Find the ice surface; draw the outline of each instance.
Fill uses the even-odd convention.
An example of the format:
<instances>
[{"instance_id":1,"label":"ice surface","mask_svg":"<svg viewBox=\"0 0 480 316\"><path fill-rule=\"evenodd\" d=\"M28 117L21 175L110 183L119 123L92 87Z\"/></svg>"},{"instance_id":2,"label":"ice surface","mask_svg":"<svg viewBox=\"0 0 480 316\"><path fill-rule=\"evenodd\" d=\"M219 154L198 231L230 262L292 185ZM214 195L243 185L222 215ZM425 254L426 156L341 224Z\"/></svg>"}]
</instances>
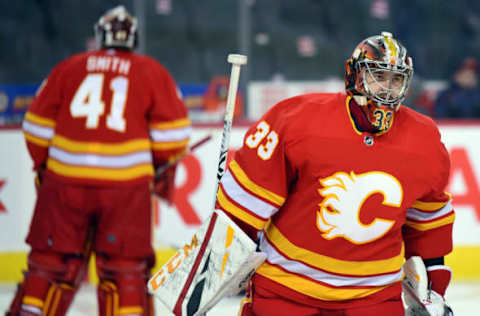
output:
<instances>
[{"instance_id":1,"label":"ice surface","mask_svg":"<svg viewBox=\"0 0 480 316\"><path fill-rule=\"evenodd\" d=\"M480 281L467 281L463 282L454 282L447 291L447 300L452 307L456 316L469 316L474 315L480 311ZM97 315L96 293L94 287L90 285L84 285L80 290L67 316L92 316ZM239 304L242 297L233 297L224 299L210 311L206 314L209 316L222 316L237 315ZM0 287L0 314L3 315L9 305L14 293L15 286L11 284L2 284ZM155 302L157 315L174 315L167 312L156 299Z\"/></svg>"}]
</instances>

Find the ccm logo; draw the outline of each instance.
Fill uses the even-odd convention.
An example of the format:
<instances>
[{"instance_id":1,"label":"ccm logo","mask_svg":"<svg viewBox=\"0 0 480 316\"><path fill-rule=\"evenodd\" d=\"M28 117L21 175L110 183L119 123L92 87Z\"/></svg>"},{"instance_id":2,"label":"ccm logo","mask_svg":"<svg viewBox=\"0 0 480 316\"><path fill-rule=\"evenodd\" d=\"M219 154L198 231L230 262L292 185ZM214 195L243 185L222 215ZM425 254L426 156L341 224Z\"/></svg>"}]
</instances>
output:
<instances>
[{"instance_id":1,"label":"ccm logo","mask_svg":"<svg viewBox=\"0 0 480 316\"><path fill-rule=\"evenodd\" d=\"M187 244L179 251L172 257L169 260L149 281L151 289L155 291L163 284L166 278L164 275L173 273L178 268L185 258L189 257L191 253L198 247L198 240L195 234L192 239L190 244Z\"/></svg>"}]
</instances>

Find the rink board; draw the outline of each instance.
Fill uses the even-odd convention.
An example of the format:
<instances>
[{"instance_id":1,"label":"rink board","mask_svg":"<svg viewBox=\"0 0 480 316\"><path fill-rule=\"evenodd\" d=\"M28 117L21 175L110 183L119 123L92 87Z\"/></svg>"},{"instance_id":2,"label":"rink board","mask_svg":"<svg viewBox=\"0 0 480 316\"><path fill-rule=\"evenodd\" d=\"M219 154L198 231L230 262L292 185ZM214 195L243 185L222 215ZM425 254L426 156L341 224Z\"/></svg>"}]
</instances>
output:
<instances>
[{"instance_id":1,"label":"rink board","mask_svg":"<svg viewBox=\"0 0 480 316\"><path fill-rule=\"evenodd\" d=\"M157 201L154 205L154 245L157 252L157 265L164 263L173 253L175 248L184 244L209 215L213 207L215 182L221 136L221 127L202 127L196 126L192 140L193 142L213 132L212 140L197 150L194 154L189 156L179 165L176 183L180 193L172 207ZM457 214L454 229L454 239L455 249L447 258L447 262L453 269L455 279L465 279L480 278L480 270L477 265L480 260L480 152L480 123L478 124L453 124L441 125L442 137L452 157L452 175L448 189L453 195L454 206ZM32 165L20 130L0 130L0 261L0 282L15 282L21 279L21 271L26 267L26 253L29 247L23 242L27 233L36 195L33 183L34 174L31 170ZM233 127L230 144L233 151L241 146L246 126Z\"/></svg>"}]
</instances>

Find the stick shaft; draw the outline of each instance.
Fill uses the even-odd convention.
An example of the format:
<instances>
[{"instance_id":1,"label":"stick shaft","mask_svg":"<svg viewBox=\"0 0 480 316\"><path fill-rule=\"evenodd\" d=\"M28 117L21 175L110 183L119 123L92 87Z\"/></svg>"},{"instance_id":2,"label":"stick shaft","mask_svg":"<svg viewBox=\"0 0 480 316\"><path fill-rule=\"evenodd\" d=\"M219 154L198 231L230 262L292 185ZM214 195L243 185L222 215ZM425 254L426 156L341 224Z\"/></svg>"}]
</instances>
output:
<instances>
[{"instance_id":1,"label":"stick shaft","mask_svg":"<svg viewBox=\"0 0 480 316\"><path fill-rule=\"evenodd\" d=\"M229 144L234 111L239 80L240 75L240 71L241 65L239 64L233 63L232 66L229 85L224 122L224 126L222 136L220 154L218 167L217 174L217 178L216 185L214 193L214 206L215 204L220 180L225 172Z\"/></svg>"}]
</instances>

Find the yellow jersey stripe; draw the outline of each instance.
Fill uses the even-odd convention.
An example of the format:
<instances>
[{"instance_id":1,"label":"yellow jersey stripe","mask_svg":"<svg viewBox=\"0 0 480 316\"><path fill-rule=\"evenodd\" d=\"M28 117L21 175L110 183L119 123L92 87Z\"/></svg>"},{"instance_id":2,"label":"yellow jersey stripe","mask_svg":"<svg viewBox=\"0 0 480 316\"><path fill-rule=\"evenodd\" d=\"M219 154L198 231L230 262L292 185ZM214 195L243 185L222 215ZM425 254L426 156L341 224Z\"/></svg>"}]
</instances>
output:
<instances>
[{"instance_id":1,"label":"yellow jersey stripe","mask_svg":"<svg viewBox=\"0 0 480 316\"><path fill-rule=\"evenodd\" d=\"M55 316L56 312L58 308L61 297L61 289L57 287L56 287L53 296L54 294L54 297L50 306L47 305L46 307L47 307L45 311L44 312L46 316ZM45 313L48 312L48 314Z\"/></svg>"},{"instance_id":2,"label":"yellow jersey stripe","mask_svg":"<svg viewBox=\"0 0 480 316\"><path fill-rule=\"evenodd\" d=\"M54 120L36 115L30 112L27 112L24 119L38 125L50 127L55 127L56 124Z\"/></svg>"},{"instance_id":3,"label":"yellow jersey stripe","mask_svg":"<svg viewBox=\"0 0 480 316\"><path fill-rule=\"evenodd\" d=\"M217 194L217 198L220 206L230 213L244 222L254 227L259 230L264 228L267 221L262 220L246 212L231 202L229 200L225 195L224 190L220 187Z\"/></svg>"},{"instance_id":4,"label":"yellow jersey stripe","mask_svg":"<svg viewBox=\"0 0 480 316\"><path fill-rule=\"evenodd\" d=\"M248 307L245 306L253 301L251 297L245 297L247 296L243 297L240 303L240 307L238 311L237 316L242 316L243 314L243 309Z\"/></svg>"},{"instance_id":5,"label":"yellow jersey stripe","mask_svg":"<svg viewBox=\"0 0 480 316\"><path fill-rule=\"evenodd\" d=\"M51 158L47 159L47 169L48 169L62 176L77 178L83 178L103 180L114 180L124 181L146 176L153 176L153 168L151 164L143 164L131 167L119 169L98 168L90 167L81 167L63 164Z\"/></svg>"},{"instance_id":6,"label":"yellow jersey stripe","mask_svg":"<svg viewBox=\"0 0 480 316\"><path fill-rule=\"evenodd\" d=\"M278 207L282 206L285 201L285 198L258 185L248 178L248 177L235 160L230 163L229 167L232 173L238 181L240 183L246 188L255 194L261 197L274 204Z\"/></svg>"},{"instance_id":7,"label":"yellow jersey stripe","mask_svg":"<svg viewBox=\"0 0 480 316\"><path fill-rule=\"evenodd\" d=\"M425 202L417 200L418 201L415 201L411 207L419 210L426 211L435 211L440 209L446 205L450 201L440 202ZM451 198L453 198L451 194L447 192L444 193Z\"/></svg>"},{"instance_id":8,"label":"yellow jersey stripe","mask_svg":"<svg viewBox=\"0 0 480 316\"><path fill-rule=\"evenodd\" d=\"M406 220L405 225L406 225L420 231L424 231L429 230L443 226L454 222L455 218L455 213L452 213L452 214L448 216L441 219L426 223L412 221L410 220Z\"/></svg>"},{"instance_id":9,"label":"yellow jersey stripe","mask_svg":"<svg viewBox=\"0 0 480 316\"><path fill-rule=\"evenodd\" d=\"M56 287L54 286L50 286L48 290L43 308L43 313L44 315L48 315L48 311L52 309L49 308L52 306L52 302L54 298L55 292L56 294Z\"/></svg>"},{"instance_id":10,"label":"yellow jersey stripe","mask_svg":"<svg viewBox=\"0 0 480 316\"><path fill-rule=\"evenodd\" d=\"M48 147L50 144L50 140L48 140L41 138L35 136L28 133L24 132L24 136L26 140L36 145L43 147Z\"/></svg>"},{"instance_id":11,"label":"yellow jersey stripe","mask_svg":"<svg viewBox=\"0 0 480 316\"><path fill-rule=\"evenodd\" d=\"M177 120L166 122L152 124L150 125L150 129L159 129L163 130L180 128L190 126L191 122L189 118L183 118Z\"/></svg>"},{"instance_id":12,"label":"yellow jersey stripe","mask_svg":"<svg viewBox=\"0 0 480 316\"><path fill-rule=\"evenodd\" d=\"M35 297L29 296L24 296L22 300L22 303L28 305L35 306L39 308L43 308L44 302L42 300Z\"/></svg>"},{"instance_id":13,"label":"yellow jersey stripe","mask_svg":"<svg viewBox=\"0 0 480 316\"><path fill-rule=\"evenodd\" d=\"M152 143L152 146L153 150L169 150L183 148L187 146L189 142L189 139L173 142L156 142Z\"/></svg>"},{"instance_id":14,"label":"yellow jersey stripe","mask_svg":"<svg viewBox=\"0 0 480 316\"><path fill-rule=\"evenodd\" d=\"M295 274L289 273L275 266L266 262L258 268L256 272L257 273L305 295L318 299L326 301L337 301L361 298L368 296L387 287L385 286L370 288L352 288L330 287L308 279Z\"/></svg>"},{"instance_id":15,"label":"yellow jersey stripe","mask_svg":"<svg viewBox=\"0 0 480 316\"><path fill-rule=\"evenodd\" d=\"M118 314L122 315L129 314L134 314L143 315L143 308L139 306L136 306L132 307L123 307L119 308Z\"/></svg>"},{"instance_id":16,"label":"yellow jersey stripe","mask_svg":"<svg viewBox=\"0 0 480 316\"><path fill-rule=\"evenodd\" d=\"M328 256L316 253L304 248L299 247L290 242L278 229L274 224L270 224L266 230L266 235L271 244L275 246L281 252L294 260L301 258L300 262L303 262L311 266L328 272L345 275L360 276L365 276L391 273L400 270L404 262L404 249L403 245L399 254L394 257L386 259L371 261L352 261L336 259Z\"/></svg>"},{"instance_id":17,"label":"yellow jersey stripe","mask_svg":"<svg viewBox=\"0 0 480 316\"><path fill-rule=\"evenodd\" d=\"M59 135L58 134L53 137L52 141L52 145L65 150L72 152L88 153L105 154L107 155L124 154L140 151L150 150L151 146L150 140L146 138L144 139L136 139L120 143L114 143L86 142L75 141Z\"/></svg>"}]
</instances>

